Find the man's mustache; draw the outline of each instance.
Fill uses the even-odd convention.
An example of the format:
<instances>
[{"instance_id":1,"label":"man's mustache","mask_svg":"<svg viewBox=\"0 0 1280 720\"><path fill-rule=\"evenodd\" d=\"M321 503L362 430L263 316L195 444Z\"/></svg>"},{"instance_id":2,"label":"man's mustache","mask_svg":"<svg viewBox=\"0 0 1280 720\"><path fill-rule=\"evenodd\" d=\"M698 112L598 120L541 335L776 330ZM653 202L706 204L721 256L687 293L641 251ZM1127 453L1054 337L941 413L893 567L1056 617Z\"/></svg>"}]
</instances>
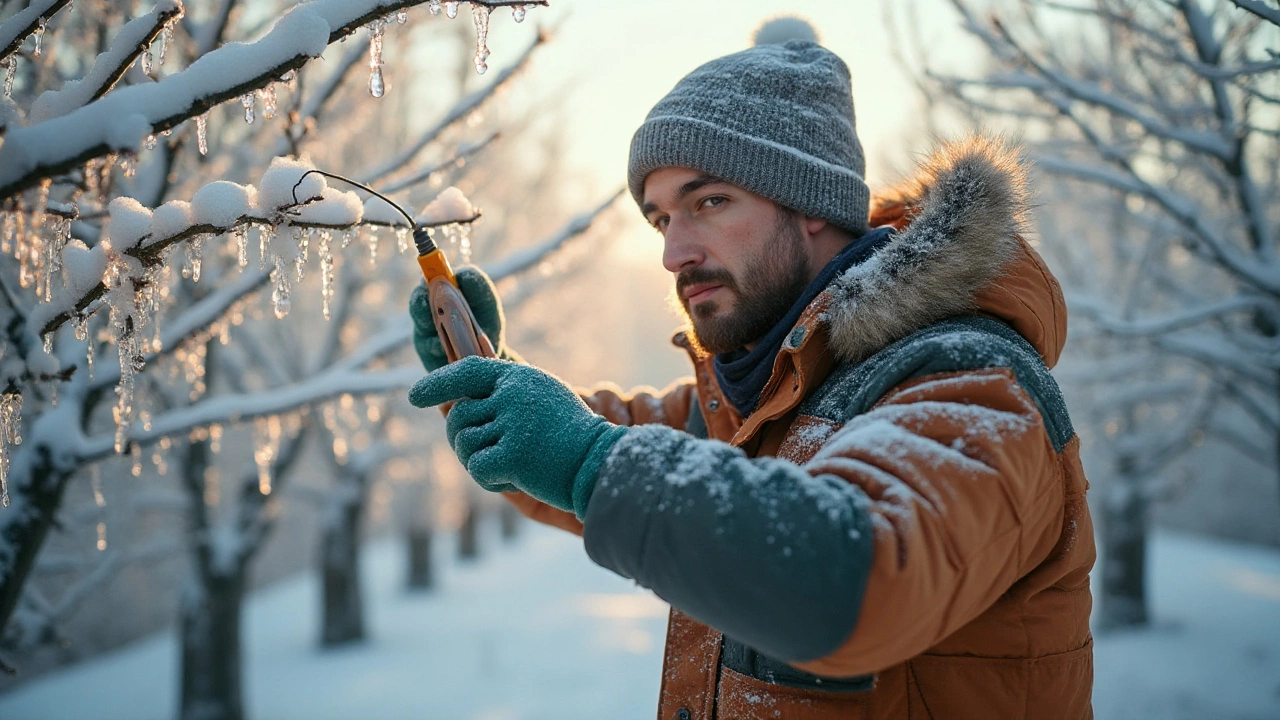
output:
<instances>
[{"instance_id":1,"label":"man's mustache","mask_svg":"<svg viewBox=\"0 0 1280 720\"><path fill-rule=\"evenodd\" d=\"M694 268L679 273L676 278L676 293L682 303L686 302L684 291L688 286L698 284L719 284L730 290L736 290L736 283L732 275L725 269Z\"/></svg>"}]
</instances>

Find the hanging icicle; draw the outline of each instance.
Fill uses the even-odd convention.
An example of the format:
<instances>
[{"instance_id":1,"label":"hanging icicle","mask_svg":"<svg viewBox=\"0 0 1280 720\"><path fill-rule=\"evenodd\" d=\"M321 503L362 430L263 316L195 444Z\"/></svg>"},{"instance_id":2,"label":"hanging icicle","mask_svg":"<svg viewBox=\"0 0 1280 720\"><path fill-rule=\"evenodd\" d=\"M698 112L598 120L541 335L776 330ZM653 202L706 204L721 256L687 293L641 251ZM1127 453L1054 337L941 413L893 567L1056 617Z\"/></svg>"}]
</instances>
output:
<instances>
[{"instance_id":1,"label":"hanging icicle","mask_svg":"<svg viewBox=\"0 0 1280 720\"><path fill-rule=\"evenodd\" d=\"M514 22L518 23L522 23L526 16L526 9L524 5L514 5L512 8L512 14Z\"/></svg>"},{"instance_id":2,"label":"hanging icicle","mask_svg":"<svg viewBox=\"0 0 1280 720\"><path fill-rule=\"evenodd\" d=\"M277 107L277 96L274 84L261 88L258 92L263 104L263 117L268 120L273 119L275 115Z\"/></svg>"},{"instance_id":3,"label":"hanging icicle","mask_svg":"<svg viewBox=\"0 0 1280 720\"><path fill-rule=\"evenodd\" d=\"M7 508L10 504L7 480L10 462L9 447L21 444L21 419L22 397L20 393L6 393L0 396L0 505Z\"/></svg>"},{"instance_id":4,"label":"hanging icicle","mask_svg":"<svg viewBox=\"0 0 1280 720\"><path fill-rule=\"evenodd\" d=\"M459 3L455 0L447 0L444 4L446 14L449 19L455 19L458 13Z\"/></svg>"},{"instance_id":5,"label":"hanging icicle","mask_svg":"<svg viewBox=\"0 0 1280 720\"><path fill-rule=\"evenodd\" d=\"M232 236L236 244L237 252L237 264L240 269L244 268L248 265L247 248L247 229L243 226L236 226L232 231Z\"/></svg>"},{"instance_id":6,"label":"hanging icicle","mask_svg":"<svg viewBox=\"0 0 1280 720\"><path fill-rule=\"evenodd\" d=\"M322 308L324 319L329 320L331 316L331 302L334 295L334 259L331 249L331 233L325 232L320 235L319 252L322 283Z\"/></svg>"},{"instance_id":7,"label":"hanging icicle","mask_svg":"<svg viewBox=\"0 0 1280 720\"><path fill-rule=\"evenodd\" d=\"M208 112L207 112L196 117L196 124L198 148L201 155L207 155L208 151L207 140L207 130Z\"/></svg>"},{"instance_id":8,"label":"hanging icicle","mask_svg":"<svg viewBox=\"0 0 1280 720\"><path fill-rule=\"evenodd\" d=\"M15 81L18 62L18 57L16 52L7 58L0 61L0 65L2 65L6 68L3 91L5 98L10 98Z\"/></svg>"},{"instance_id":9,"label":"hanging icicle","mask_svg":"<svg viewBox=\"0 0 1280 720\"><path fill-rule=\"evenodd\" d=\"M242 95L240 99L241 104L244 109L244 117L246 124L253 125L255 118L254 108L255 102L255 97L253 92Z\"/></svg>"},{"instance_id":10,"label":"hanging icicle","mask_svg":"<svg viewBox=\"0 0 1280 720\"><path fill-rule=\"evenodd\" d=\"M274 259L274 269L271 274L274 285L272 296L274 314L277 319L282 319L288 315L291 306L289 280L288 274L285 265L285 259L278 254Z\"/></svg>"},{"instance_id":11,"label":"hanging icicle","mask_svg":"<svg viewBox=\"0 0 1280 720\"><path fill-rule=\"evenodd\" d=\"M305 233L301 228L297 228L295 236L298 251L295 257L295 268L297 281L301 282L304 278L306 265L309 255L310 238L314 230L308 229ZM328 235L328 230L323 230L320 235Z\"/></svg>"},{"instance_id":12,"label":"hanging icicle","mask_svg":"<svg viewBox=\"0 0 1280 720\"><path fill-rule=\"evenodd\" d=\"M477 73L484 74L488 70L487 59L490 55L487 43L488 32L491 9L486 5L472 3L472 19L476 30L477 40L476 50L473 61Z\"/></svg>"},{"instance_id":13,"label":"hanging icicle","mask_svg":"<svg viewBox=\"0 0 1280 720\"><path fill-rule=\"evenodd\" d=\"M196 235L188 240L184 245L185 259L186 263L182 271L183 278L189 278L194 282L199 282L201 273L202 255L202 247L203 235Z\"/></svg>"},{"instance_id":14,"label":"hanging icicle","mask_svg":"<svg viewBox=\"0 0 1280 720\"><path fill-rule=\"evenodd\" d=\"M371 35L369 48L370 58L369 63L371 72L369 84L371 95L376 98L380 98L384 95L385 87L382 71L383 62L382 57L383 43L386 21L380 17L371 22L368 26Z\"/></svg>"},{"instance_id":15,"label":"hanging icicle","mask_svg":"<svg viewBox=\"0 0 1280 720\"><path fill-rule=\"evenodd\" d=\"M173 22L165 25L161 33L155 64L157 73L163 65L165 60L167 50L172 42L173 32Z\"/></svg>"},{"instance_id":16,"label":"hanging icicle","mask_svg":"<svg viewBox=\"0 0 1280 720\"><path fill-rule=\"evenodd\" d=\"M45 32L47 19L42 16L39 19L38 26L33 35L34 43L33 58L40 58L42 53L42 42Z\"/></svg>"}]
</instances>

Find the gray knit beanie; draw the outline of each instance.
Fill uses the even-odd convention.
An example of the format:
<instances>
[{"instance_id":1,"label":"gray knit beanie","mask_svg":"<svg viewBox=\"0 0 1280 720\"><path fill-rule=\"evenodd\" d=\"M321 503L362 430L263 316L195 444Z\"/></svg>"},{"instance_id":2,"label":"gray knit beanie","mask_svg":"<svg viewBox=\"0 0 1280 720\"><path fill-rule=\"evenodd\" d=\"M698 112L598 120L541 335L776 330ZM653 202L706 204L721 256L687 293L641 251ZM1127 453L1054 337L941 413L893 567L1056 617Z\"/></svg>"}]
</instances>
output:
<instances>
[{"instance_id":1,"label":"gray knit beanie","mask_svg":"<svg viewBox=\"0 0 1280 720\"><path fill-rule=\"evenodd\" d=\"M869 191L864 179L865 160L856 134L849 69L839 57L811 41L792 40L782 44L761 45L708 62L684 77L651 111L632 139L628 172L629 189L638 204L643 203L643 183L650 172L661 167L688 167L716 176L805 215L826 220L859 236L868 227Z\"/></svg>"}]
</instances>

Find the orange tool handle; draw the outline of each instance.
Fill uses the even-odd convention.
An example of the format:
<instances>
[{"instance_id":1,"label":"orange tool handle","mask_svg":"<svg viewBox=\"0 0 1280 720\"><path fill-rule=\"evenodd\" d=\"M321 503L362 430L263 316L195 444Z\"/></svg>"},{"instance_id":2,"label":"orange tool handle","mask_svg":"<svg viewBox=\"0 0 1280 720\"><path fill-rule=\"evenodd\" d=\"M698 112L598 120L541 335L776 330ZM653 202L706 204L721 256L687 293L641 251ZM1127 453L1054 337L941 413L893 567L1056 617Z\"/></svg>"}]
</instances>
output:
<instances>
[{"instance_id":1,"label":"orange tool handle","mask_svg":"<svg viewBox=\"0 0 1280 720\"><path fill-rule=\"evenodd\" d=\"M437 248L417 258L428 286L428 295L434 323L444 348L447 360L451 363L468 356L478 355L495 359L496 353L490 340L478 324L467 302L458 287L456 278L443 252ZM440 406L442 414L447 415L453 403L445 403Z\"/></svg>"}]
</instances>

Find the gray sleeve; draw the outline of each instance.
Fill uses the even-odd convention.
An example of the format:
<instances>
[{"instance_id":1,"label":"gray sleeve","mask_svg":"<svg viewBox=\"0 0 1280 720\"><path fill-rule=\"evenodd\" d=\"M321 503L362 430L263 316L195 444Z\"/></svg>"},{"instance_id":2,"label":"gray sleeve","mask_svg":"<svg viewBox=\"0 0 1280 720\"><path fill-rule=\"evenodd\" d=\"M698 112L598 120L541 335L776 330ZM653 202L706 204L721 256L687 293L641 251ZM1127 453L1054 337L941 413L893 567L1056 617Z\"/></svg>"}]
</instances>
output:
<instances>
[{"instance_id":1,"label":"gray sleeve","mask_svg":"<svg viewBox=\"0 0 1280 720\"><path fill-rule=\"evenodd\" d=\"M762 653L784 661L798 662L823 657L838 648L855 627L872 560L873 540L867 497L859 488L835 476L812 476L793 462L772 458L749 459L742 451L723 442L697 439L686 433L660 426L633 427L611 450L591 496L584 521L585 548L593 561L650 589L677 609Z\"/></svg>"}]
</instances>

